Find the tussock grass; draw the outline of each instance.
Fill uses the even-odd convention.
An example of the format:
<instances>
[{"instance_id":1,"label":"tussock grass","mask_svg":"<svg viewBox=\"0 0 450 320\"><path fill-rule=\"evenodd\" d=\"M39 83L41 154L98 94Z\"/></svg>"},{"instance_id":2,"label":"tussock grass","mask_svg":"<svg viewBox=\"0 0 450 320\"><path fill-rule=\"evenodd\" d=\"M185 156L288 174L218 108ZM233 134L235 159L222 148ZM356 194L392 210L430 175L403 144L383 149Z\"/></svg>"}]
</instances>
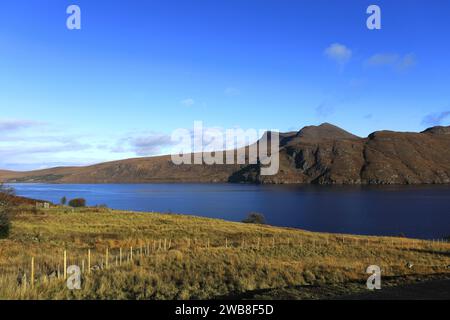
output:
<instances>
[{"instance_id":1,"label":"tussock grass","mask_svg":"<svg viewBox=\"0 0 450 320\"><path fill-rule=\"evenodd\" d=\"M71 209L59 207L36 211L22 206L13 221L10 239L0 240L0 299L205 299L243 296L246 292L312 285L323 286L337 286L349 282L361 284L347 289L363 288L368 275L364 272L368 265L376 264L382 268L383 276L394 277L423 276L450 276L450 244L401 238L360 236L316 233L293 229L229 222L219 220L181 215L116 211L100 208ZM84 271L82 290L68 291L63 279L51 279L48 275L63 269L63 250L68 252L68 264L85 265L87 270L87 249L91 250L91 265L99 269L91 272ZM30 287L30 262L32 255L35 259L35 288ZM105 268L105 250L109 249L109 269ZM117 265L120 247L123 252L123 265ZM133 262L130 261L130 247L133 247ZM407 261L414 264L412 270L406 266ZM27 282L21 280L25 273Z\"/></svg>"}]
</instances>

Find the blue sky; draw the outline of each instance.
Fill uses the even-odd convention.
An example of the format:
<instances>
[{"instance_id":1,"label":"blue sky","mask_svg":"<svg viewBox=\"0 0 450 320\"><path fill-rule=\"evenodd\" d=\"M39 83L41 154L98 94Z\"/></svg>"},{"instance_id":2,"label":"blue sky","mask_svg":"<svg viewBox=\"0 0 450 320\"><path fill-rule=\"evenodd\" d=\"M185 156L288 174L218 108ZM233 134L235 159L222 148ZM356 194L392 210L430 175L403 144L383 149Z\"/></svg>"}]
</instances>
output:
<instances>
[{"instance_id":1,"label":"blue sky","mask_svg":"<svg viewBox=\"0 0 450 320\"><path fill-rule=\"evenodd\" d=\"M363 137L376 130L419 131L436 124L450 125L450 25L448 18L450 3L446 0L398 0L394 1L336 0L108 0L10 0L2 2L0 11L0 168L24 170L61 165L79 165L132 157L168 153L171 132L178 128L192 128L194 120L201 120L208 127L297 130L306 125L330 122ZM371 4L380 5L382 12L382 30L368 30L366 9ZM82 30L66 29L66 8L72 4L80 5Z\"/></svg>"}]
</instances>

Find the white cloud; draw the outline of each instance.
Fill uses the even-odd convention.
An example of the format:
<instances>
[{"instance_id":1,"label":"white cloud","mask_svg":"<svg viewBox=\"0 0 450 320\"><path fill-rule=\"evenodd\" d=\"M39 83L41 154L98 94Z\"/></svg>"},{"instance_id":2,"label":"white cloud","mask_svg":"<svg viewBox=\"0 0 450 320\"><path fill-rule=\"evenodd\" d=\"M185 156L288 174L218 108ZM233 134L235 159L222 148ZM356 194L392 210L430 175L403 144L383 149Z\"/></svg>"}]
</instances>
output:
<instances>
[{"instance_id":1,"label":"white cloud","mask_svg":"<svg viewBox=\"0 0 450 320\"><path fill-rule=\"evenodd\" d=\"M10 141L0 141L0 169L37 169L49 163L53 163L57 162L61 163L74 162L75 157L80 156L85 156L88 151L92 148L90 144L85 142L79 141L74 138L67 137L64 139L52 139L52 137L41 137L36 134L36 138L27 135L21 138L16 137Z\"/></svg>"},{"instance_id":2,"label":"white cloud","mask_svg":"<svg viewBox=\"0 0 450 320\"><path fill-rule=\"evenodd\" d=\"M195 103L194 99L190 98L187 98L183 100L182 99L181 104L187 107L193 106Z\"/></svg>"},{"instance_id":3,"label":"white cloud","mask_svg":"<svg viewBox=\"0 0 450 320\"><path fill-rule=\"evenodd\" d=\"M325 49L324 54L330 59L336 62L340 65L342 66L346 64L350 60L352 56L352 52L349 48L342 44L336 43L332 43L329 47Z\"/></svg>"},{"instance_id":4,"label":"white cloud","mask_svg":"<svg viewBox=\"0 0 450 320\"><path fill-rule=\"evenodd\" d=\"M398 54L394 53L379 53L381 54L376 54L372 56L366 60L366 65L372 67L384 67L382 66L392 67L400 71L408 69L416 65L417 61L415 55L411 53L403 55Z\"/></svg>"},{"instance_id":5,"label":"white cloud","mask_svg":"<svg viewBox=\"0 0 450 320\"><path fill-rule=\"evenodd\" d=\"M52 163L74 163L78 157L82 164L84 157L94 150L89 140L82 137L78 134L70 134L67 127L60 131L50 124L31 120L22 120L0 119L0 169L17 169L21 170L30 169L35 169L48 166Z\"/></svg>"},{"instance_id":6,"label":"white cloud","mask_svg":"<svg viewBox=\"0 0 450 320\"><path fill-rule=\"evenodd\" d=\"M397 63L399 59L399 55L397 54L375 54L368 59L366 63L371 66L378 66L391 65Z\"/></svg>"}]
</instances>

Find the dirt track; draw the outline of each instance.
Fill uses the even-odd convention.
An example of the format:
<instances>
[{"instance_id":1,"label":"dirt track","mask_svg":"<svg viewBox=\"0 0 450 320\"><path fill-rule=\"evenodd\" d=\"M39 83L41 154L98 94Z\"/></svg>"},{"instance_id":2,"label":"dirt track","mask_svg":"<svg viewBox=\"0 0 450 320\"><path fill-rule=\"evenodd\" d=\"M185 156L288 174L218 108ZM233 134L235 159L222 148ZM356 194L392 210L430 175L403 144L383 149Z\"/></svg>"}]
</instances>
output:
<instances>
[{"instance_id":1,"label":"dirt track","mask_svg":"<svg viewBox=\"0 0 450 320\"><path fill-rule=\"evenodd\" d=\"M361 300L450 300L450 280L433 280L427 282L391 287L379 290L343 297L340 299Z\"/></svg>"}]
</instances>

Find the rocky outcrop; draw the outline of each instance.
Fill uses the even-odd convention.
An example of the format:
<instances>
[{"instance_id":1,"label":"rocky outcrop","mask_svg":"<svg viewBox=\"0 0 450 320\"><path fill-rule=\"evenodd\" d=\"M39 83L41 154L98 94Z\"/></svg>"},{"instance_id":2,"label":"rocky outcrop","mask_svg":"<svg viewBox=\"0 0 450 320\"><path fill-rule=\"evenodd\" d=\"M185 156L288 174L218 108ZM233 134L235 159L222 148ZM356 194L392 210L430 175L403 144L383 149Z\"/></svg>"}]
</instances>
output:
<instances>
[{"instance_id":1,"label":"rocky outcrop","mask_svg":"<svg viewBox=\"0 0 450 320\"><path fill-rule=\"evenodd\" d=\"M253 176L250 181L264 183L306 183L329 184L445 184L450 183L450 127L436 127L428 129L421 133L403 133L388 131L374 132L366 138L359 138L329 124L324 124L317 127L308 127L301 130L297 136L284 144L280 149L281 165L279 174L271 177ZM252 176L251 172L246 175Z\"/></svg>"}]
</instances>

